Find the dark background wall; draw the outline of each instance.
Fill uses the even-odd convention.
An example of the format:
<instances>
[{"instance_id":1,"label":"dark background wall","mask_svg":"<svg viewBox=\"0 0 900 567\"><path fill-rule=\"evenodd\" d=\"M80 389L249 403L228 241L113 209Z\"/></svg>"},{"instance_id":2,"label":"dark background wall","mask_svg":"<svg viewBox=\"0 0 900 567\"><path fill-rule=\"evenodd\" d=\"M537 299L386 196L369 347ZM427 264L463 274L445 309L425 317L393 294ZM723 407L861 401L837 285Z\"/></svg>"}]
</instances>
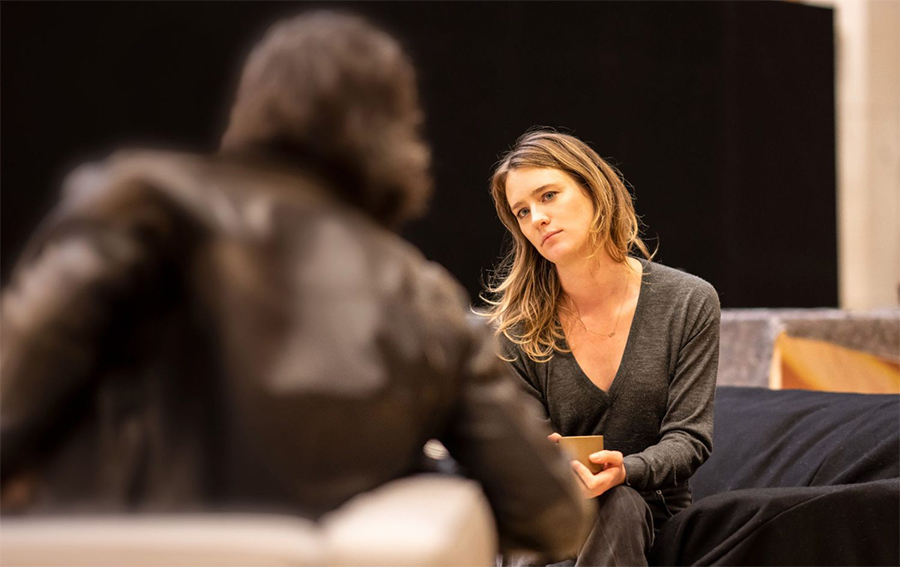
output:
<instances>
[{"instance_id":1,"label":"dark background wall","mask_svg":"<svg viewBox=\"0 0 900 567\"><path fill-rule=\"evenodd\" d=\"M421 3L341 3L371 16L401 38L419 68L429 139L433 141L437 190L429 216L410 225L404 232L427 256L447 266L476 298L483 277L499 257L504 236L487 193L487 180L497 157L527 128L536 124L567 128L617 164L631 184L652 245L659 243L658 261L698 274L716 285L724 307L837 305L833 15L830 9L775 2ZM316 4L270 3L2 3L0 43L2 218L2 281L7 282L12 264L30 232L53 203L64 174L83 160L97 158L122 145L160 146L212 151L222 131L240 60L273 20Z\"/></svg>"}]
</instances>

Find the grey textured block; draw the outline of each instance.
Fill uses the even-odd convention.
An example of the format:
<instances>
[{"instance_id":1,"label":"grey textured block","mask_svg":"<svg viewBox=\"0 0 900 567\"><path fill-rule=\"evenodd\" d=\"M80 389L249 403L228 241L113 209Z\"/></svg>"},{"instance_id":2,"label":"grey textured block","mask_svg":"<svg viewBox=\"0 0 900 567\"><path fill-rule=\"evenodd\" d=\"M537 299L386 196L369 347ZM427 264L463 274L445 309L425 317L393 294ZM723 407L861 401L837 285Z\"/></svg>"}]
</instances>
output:
<instances>
[{"instance_id":1,"label":"grey textured block","mask_svg":"<svg viewBox=\"0 0 900 567\"><path fill-rule=\"evenodd\" d=\"M873 354L900 363L900 309L882 309L866 311L847 311L835 309L726 309L722 311L719 365L717 383L721 385L768 387L774 342L780 332L785 332L790 336L825 341L848 348Z\"/></svg>"}]
</instances>

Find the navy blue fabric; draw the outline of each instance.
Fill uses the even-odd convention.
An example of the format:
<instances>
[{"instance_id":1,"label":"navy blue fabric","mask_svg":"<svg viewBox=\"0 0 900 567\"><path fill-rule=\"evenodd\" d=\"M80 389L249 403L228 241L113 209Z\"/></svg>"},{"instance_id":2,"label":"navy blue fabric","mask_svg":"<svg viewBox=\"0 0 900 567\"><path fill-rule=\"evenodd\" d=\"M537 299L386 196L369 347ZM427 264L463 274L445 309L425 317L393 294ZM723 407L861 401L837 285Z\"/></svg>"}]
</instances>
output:
<instances>
[{"instance_id":1,"label":"navy blue fabric","mask_svg":"<svg viewBox=\"0 0 900 567\"><path fill-rule=\"evenodd\" d=\"M649 559L653 565L783 565L806 566L845 565L900 566L900 478L848 485L781 488L747 489L708 497L675 516L662 526Z\"/></svg>"},{"instance_id":2,"label":"navy blue fabric","mask_svg":"<svg viewBox=\"0 0 900 567\"><path fill-rule=\"evenodd\" d=\"M900 395L872 395L721 387L717 391L713 454L692 479L696 503L664 523L649 557L653 565L900 565Z\"/></svg>"},{"instance_id":3,"label":"navy blue fabric","mask_svg":"<svg viewBox=\"0 0 900 567\"><path fill-rule=\"evenodd\" d=\"M691 479L695 502L713 494L748 488L820 486L857 483L900 477L900 396L838 393L797 390L772 390L753 388L718 387L716 397L713 454Z\"/></svg>"}]
</instances>

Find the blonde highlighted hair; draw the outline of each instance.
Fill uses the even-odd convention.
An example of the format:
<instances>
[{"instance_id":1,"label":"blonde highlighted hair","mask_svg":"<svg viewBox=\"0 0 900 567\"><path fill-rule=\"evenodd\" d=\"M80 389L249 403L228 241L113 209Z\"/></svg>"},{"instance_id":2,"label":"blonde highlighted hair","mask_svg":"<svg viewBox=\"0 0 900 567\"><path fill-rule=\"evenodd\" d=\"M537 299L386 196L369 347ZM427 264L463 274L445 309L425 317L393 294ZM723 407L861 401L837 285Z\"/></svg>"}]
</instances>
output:
<instances>
[{"instance_id":1,"label":"blonde highlighted hair","mask_svg":"<svg viewBox=\"0 0 900 567\"><path fill-rule=\"evenodd\" d=\"M533 361L544 362L552 358L555 351L562 351L557 342L565 336L557 312L563 305L563 293L555 266L541 255L522 233L506 198L506 178L510 170L527 167L557 169L571 176L594 204L594 213L589 232L590 247L594 255L603 248L615 262L625 263L630 253L638 252L649 260L653 255L640 237L640 222L635 212L631 196L619 172L586 144L573 136L542 128L528 131L518 139L512 149L503 156L492 175L490 190L498 216L512 236L512 247L493 273L482 299L490 306L483 314L494 324L497 330L519 346Z\"/></svg>"}]
</instances>

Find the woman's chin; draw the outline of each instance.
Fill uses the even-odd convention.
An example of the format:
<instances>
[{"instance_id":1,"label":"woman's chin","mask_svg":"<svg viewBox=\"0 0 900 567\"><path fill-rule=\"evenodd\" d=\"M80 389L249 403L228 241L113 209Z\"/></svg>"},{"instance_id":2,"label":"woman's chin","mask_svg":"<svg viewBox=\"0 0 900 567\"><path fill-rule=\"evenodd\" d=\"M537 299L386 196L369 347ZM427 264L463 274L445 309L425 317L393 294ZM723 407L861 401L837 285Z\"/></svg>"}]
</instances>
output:
<instances>
[{"instance_id":1,"label":"woman's chin","mask_svg":"<svg viewBox=\"0 0 900 567\"><path fill-rule=\"evenodd\" d=\"M540 251L541 255L547 260L552 263L558 268L573 265L583 265L587 259L591 258L591 254L583 249L578 249L574 250L567 246L552 246Z\"/></svg>"},{"instance_id":2,"label":"woman's chin","mask_svg":"<svg viewBox=\"0 0 900 567\"><path fill-rule=\"evenodd\" d=\"M541 255L547 260L552 263L558 266L561 263L565 264L569 258L570 254L566 254L564 250L560 250L553 248L547 250L541 251Z\"/></svg>"}]
</instances>

